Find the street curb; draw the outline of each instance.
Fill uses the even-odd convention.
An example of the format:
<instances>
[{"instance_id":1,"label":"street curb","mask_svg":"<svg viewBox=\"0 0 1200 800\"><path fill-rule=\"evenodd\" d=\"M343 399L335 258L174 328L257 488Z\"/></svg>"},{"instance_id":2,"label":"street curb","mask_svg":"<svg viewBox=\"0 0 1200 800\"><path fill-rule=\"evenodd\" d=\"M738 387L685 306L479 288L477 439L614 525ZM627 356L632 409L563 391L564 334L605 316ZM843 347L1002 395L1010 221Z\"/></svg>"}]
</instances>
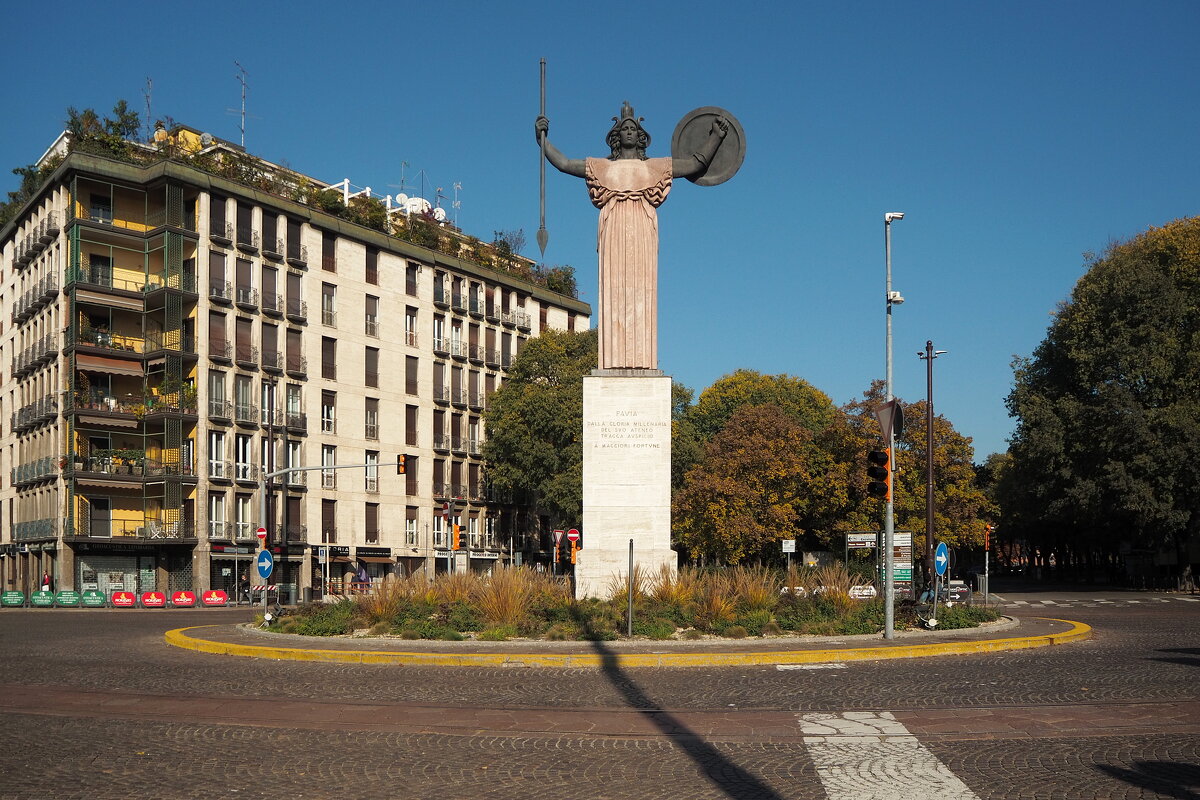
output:
<instances>
[{"instance_id":1,"label":"street curb","mask_svg":"<svg viewBox=\"0 0 1200 800\"><path fill-rule=\"evenodd\" d=\"M549 667L553 668L712 667L830 663L984 653L1036 648L1085 640L1091 636L1092 627L1080 622L1050 618L1043 618L1071 625L1071 629L1060 633L1002 639L856 648L762 652L658 653L600 653L578 654L508 653L438 653L330 650L234 644L194 638L187 632L215 626L195 626L170 630L164 634L164 641L171 646L213 654L309 662L469 667Z\"/></svg>"}]
</instances>

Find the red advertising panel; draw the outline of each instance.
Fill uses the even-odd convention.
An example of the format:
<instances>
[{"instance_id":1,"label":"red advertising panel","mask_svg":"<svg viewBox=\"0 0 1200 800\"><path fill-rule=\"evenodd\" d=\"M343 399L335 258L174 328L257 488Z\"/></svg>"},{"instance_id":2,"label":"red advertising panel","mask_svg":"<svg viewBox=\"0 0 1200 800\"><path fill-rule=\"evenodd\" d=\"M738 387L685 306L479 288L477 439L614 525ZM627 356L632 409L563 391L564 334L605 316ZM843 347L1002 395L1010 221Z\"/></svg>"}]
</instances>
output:
<instances>
[{"instance_id":1,"label":"red advertising panel","mask_svg":"<svg viewBox=\"0 0 1200 800\"><path fill-rule=\"evenodd\" d=\"M219 590L210 590L203 593L201 600L205 606L226 606L228 599L226 592Z\"/></svg>"},{"instance_id":2,"label":"red advertising panel","mask_svg":"<svg viewBox=\"0 0 1200 800\"><path fill-rule=\"evenodd\" d=\"M115 608L131 608L136 607L136 596L133 592L127 591L114 591L111 596L111 605Z\"/></svg>"},{"instance_id":3,"label":"red advertising panel","mask_svg":"<svg viewBox=\"0 0 1200 800\"><path fill-rule=\"evenodd\" d=\"M171 602L174 607L193 607L196 603L196 595L190 591L175 591L171 597Z\"/></svg>"},{"instance_id":4,"label":"red advertising panel","mask_svg":"<svg viewBox=\"0 0 1200 800\"><path fill-rule=\"evenodd\" d=\"M142 593L141 600L142 606L146 608L162 608L166 606L166 596L164 592L151 591Z\"/></svg>"}]
</instances>

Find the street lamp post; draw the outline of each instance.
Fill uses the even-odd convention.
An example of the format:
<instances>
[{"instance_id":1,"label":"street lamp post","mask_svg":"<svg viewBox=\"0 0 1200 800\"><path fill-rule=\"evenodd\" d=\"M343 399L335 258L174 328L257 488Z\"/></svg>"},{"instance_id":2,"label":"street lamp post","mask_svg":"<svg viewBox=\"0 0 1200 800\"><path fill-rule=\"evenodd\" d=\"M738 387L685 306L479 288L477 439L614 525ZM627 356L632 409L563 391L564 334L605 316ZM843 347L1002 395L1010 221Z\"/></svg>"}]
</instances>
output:
<instances>
[{"instance_id":1,"label":"street lamp post","mask_svg":"<svg viewBox=\"0 0 1200 800\"><path fill-rule=\"evenodd\" d=\"M903 212L887 212L884 216L885 225L886 295L886 337L885 402L893 401L893 363L892 318L893 306L903 303L903 298L899 292L892 289L891 270L891 223L904 218ZM895 481L891 481L892 489L886 498L884 525L884 569L885 639L894 639L894 503L892 495ZM894 472L895 462L895 435L894 426L888 425L887 448L889 456L888 469Z\"/></svg>"},{"instance_id":2,"label":"street lamp post","mask_svg":"<svg viewBox=\"0 0 1200 800\"><path fill-rule=\"evenodd\" d=\"M926 441L926 541L925 572L927 580L931 583L935 572L934 557L935 504L934 491L934 465L933 422L934 418L933 403L933 360L939 356L948 352L944 350L934 350L932 340L927 340L924 353L918 351L918 357L926 361L927 380Z\"/></svg>"}]
</instances>

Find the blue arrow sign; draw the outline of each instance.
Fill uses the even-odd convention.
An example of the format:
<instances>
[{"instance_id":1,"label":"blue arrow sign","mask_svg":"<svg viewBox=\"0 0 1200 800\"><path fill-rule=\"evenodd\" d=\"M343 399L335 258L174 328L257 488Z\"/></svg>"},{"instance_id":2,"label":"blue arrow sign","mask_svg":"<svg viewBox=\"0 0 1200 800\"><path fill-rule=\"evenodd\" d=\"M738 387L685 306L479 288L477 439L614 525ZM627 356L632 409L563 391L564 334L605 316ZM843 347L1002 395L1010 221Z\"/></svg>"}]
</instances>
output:
<instances>
[{"instance_id":1,"label":"blue arrow sign","mask_svg":"<svg viewBox=\"0 0 1200 800\"><path fill-rule=\"evenodd\" d=\"M256 562L256 567L259 577L264 581L268 579L273 570L273 557L270 551L264 550L259 553Z\"/></svg>"},{"instance_id":2,"label":"blue arrow sign","mask_svg":"<svg viewBox=\"0 0 1200 800\"><path fill-rule=\"evenodd\" d=\"M949 558L947 544L941 543L936 547L934 562L937 575L941 576L945 574L947 569Z\"/></svg>"}]
</instances>

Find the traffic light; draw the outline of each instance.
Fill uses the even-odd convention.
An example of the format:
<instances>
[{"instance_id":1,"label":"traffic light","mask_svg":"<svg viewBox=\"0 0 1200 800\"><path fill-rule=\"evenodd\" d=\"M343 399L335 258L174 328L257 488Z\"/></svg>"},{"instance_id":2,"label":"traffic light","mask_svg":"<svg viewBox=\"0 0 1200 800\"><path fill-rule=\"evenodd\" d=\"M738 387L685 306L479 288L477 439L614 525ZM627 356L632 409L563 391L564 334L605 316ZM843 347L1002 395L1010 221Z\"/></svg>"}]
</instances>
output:
<instances>
[{"instance_id":1,"label":"traffic light","mask_svg":"<svg viewBox=\"0 0 1200 800\"><path fill-rule=\"evenodd\" d=\"M451 531L451 550L457 551L457 550L461 549L461 526L453 523Z\"/></svg>"},{"instance_id":2,"label":"traffic light","mask_svg":"<svg viewBox=\"0 0 1200 800\"><path fill-rule=\"evenodd\" d=\"M872 479L868 486L868 493L873 496L880 497L889 502L892 498L892 470L890 464L890 452L886 450L877 450L868 452L867 458L870 465L867 469L867 475Z\"/></svg>"},{"instance_id":3,"label":"traffic light","mask_svg":"<svg viewBox=\"0 0 1200 800\"><path fill-rule=\"evenodd\" d=\"M570 544L570 564L576 564L576 560L577 552L579 548L577 542L571 539Z\"/></svg>"},{"instance_id":4,"label":"traffic light","mask_svg":"<svg viewBox=\"0 0 1200 800\"><path fill-rule=\"evenodd\" d=\"M406 454L397 454L397 474L399 475L406 474Z\"/></svg>"}]
</instances>

